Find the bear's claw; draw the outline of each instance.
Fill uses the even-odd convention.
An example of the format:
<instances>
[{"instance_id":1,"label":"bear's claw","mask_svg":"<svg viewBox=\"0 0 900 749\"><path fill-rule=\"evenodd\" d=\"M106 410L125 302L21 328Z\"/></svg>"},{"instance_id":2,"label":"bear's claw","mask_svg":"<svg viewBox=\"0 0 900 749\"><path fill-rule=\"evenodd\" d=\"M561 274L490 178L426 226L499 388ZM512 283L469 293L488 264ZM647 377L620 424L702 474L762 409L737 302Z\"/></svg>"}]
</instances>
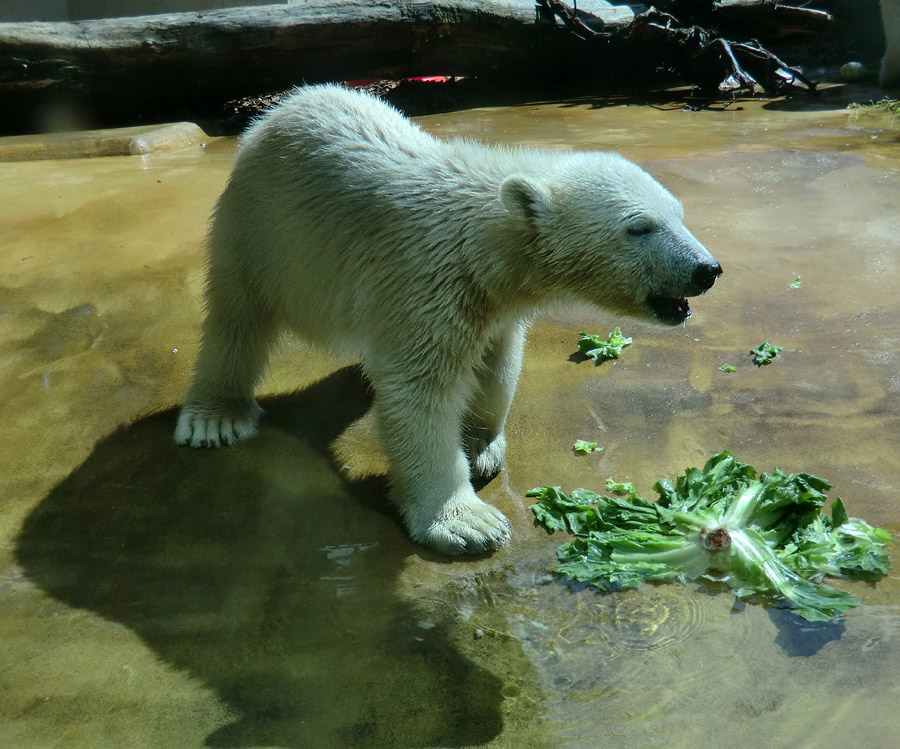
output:
<instances>
[{"instance_id":1,"label":"bear's claw","mask_svg":"<svg viewBox=\"0 0 900 749\"><path fill-rule=\"evenodd\" d=\"M194 448L214 448L230 445L242 440L248 439L256 435L260 411L258 407L242 414L223 413L194 406L185 406L179 416L174 437L177 445L188 445Z\"/></svg>"}]
</instances>

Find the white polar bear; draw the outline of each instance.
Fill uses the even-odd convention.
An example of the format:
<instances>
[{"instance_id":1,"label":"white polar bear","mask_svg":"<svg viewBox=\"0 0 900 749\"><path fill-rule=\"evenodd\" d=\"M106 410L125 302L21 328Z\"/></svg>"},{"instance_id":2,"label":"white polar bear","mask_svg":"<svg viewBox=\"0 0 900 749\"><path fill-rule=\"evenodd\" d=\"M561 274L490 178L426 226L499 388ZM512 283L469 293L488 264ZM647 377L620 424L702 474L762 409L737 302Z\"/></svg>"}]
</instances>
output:
<instances>
[{"instance_id":1,"label":"white polar bear","mask_svg":"<svg viewBox=\"0 0 900 749\"><path fill-rule=\"evenodd\" d=\"M200 353L175 433L175 442L196 447L225 445L255 435L261 411L253 398L274 336L283 327L328 348L358 351L373 386L376 423L391 469L391 490L412 538L446 554L476 553L498 548L509 539L508 523L501 512L476 497L469 476L491 476L502 468L505 452L504 426L520 370L526 328L534 310L547 300L573 296L611 311L677 325L691 313L686 297L709 290L722 268L682 224L682 205L644 171L617 155L487 147L473 142L437 140L378 99L335 86L306 87L254 124L245 134L230 180L215 209L210 232L207 307Z\"/></svg>"},{"instance_id":2,"label":"white polar bear","mask_svg":"<svg viewBox=\"0 0 900 749\"><path fill-rule=\"evenodd\" d=\"M885 88L900 86L900 0L881 0L881 10L886 46L880 73L880 84Z\"/></svg>"}]
</instances>

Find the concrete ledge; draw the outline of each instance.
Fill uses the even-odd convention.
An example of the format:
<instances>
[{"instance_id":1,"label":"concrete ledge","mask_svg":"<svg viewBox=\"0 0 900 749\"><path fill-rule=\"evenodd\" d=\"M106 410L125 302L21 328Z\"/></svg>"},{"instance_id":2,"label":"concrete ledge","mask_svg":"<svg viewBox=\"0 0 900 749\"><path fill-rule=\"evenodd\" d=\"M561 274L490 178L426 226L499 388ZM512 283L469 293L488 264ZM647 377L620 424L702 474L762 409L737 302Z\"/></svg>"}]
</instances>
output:
<instances>
[{"instance_id":1,"label":"concrete ledge","mask_svg":"<svg viewBox=\"0 0 900 749\"><path fill-rule=\"evenodd\" d=\"M208 137L200 127L190 121L158 125L50 134L0 137L0 162L52 159L65 159L136 155L163 151L168 152L202 147Z\"/></svg>"}]
</instances>

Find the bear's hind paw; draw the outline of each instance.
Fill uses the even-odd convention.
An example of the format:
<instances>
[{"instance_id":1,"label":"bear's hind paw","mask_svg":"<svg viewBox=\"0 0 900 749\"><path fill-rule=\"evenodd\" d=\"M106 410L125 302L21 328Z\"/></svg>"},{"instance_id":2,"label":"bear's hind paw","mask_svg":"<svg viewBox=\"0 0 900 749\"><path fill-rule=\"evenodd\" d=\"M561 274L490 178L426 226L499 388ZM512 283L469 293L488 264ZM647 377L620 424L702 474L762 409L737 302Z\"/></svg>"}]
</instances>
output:
<instances>
[{"instance_id":1,"label":"bear's hind paw","mask_svg":"<svg viewBox=\"0 0 900 749\"><path fill-rule=\"evenodd\" d=\"M258 430L257 426L261 410L255 403L253 408L241 414L230 414L194 406L185 406L182 410L177 423L174 438L177 445L188 445L194 448L215 448L232 444L255 436Z\"/></svg>"}]
</instances>

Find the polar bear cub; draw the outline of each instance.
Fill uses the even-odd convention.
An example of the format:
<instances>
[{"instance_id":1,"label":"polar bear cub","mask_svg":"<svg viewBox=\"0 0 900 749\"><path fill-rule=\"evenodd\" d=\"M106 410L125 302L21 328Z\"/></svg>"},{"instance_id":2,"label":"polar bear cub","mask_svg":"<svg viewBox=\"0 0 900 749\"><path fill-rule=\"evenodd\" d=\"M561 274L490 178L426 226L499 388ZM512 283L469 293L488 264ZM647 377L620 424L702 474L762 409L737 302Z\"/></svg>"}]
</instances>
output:
<instances>
[{"instance_id":1,"label":"polar bear cub","mask_svg":"<svg viewBox=\"0 0 900 749\"><path fill-rule=\"evenodd\" d=\"M329 85L303 88L257 122L245 133L231 177L215 209L209 236L209 265L201 348L175 434L176 443L215 448L254 436L261 411L253 398L275 336L283 327L328 348L359 353L374 390L374 415L390 467L391 492L412 538L445 554L479 553L501 547L510 537L504 514L477 498L469 477L490 477L503 467L506 444L504 426L520 371L526 329L533 311L546 301L568 297L586 300L606 310L673 325L691 314L686 297L706 292L722 271L715 259L682 225L682 205L646 173L618 155L491 147L461 140L445 142L430 136L388 105L365 94Z\"/></svg>"}]
</instances>

